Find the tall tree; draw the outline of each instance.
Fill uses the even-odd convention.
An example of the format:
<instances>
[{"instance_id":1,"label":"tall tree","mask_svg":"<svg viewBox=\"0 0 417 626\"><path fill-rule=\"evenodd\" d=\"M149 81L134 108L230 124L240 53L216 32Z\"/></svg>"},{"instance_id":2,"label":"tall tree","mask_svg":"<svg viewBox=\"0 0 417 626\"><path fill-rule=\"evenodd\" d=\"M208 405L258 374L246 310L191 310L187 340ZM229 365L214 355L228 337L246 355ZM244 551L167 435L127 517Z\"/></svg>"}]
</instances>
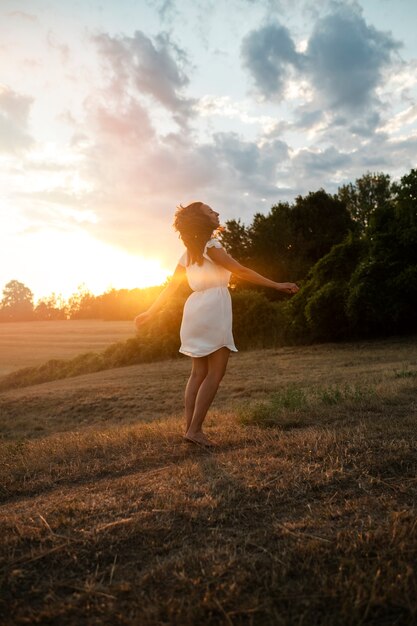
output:
<instances>
[{"instance_id":1,"label":"tall tree","mask_svg":"<svg viewBox=\"0 0 417 626\"><path fill-rule=\"evenodd\" d=\"M250 241L247 229L242 223L240 219L236 220L230 220L226 221L226 230L222 231L221 236L221 240L229 253L240 262L244 263L248 256L250 245Z\"/></svg>"},{"instance_id":2,"label":"tall tree","mask_svg":"<svg viewBox=\"0 0 417 626\"><path fill-rule=\"evenodd\" d=\"M88 289L84 283L78 286L76 293L75 291L69 299L67 306L67 311L70 319L95 319L100 318L97 309L97 299Z\"/></svg>"},{"instance_id":3,"label":"tall tree","mask_svg":"<svg viewBox=\"0 0 417 626\"><path fill-rule=\"evenodd\" d=\"M3 297L0 304L0 318L3 321L25 321L33 319L33 293L26 285L16 280L10 280L5 286L3 290Z\"/></svg>"},{"instance_id":4,"label":"tall tree","mask_svg":"<svg viewBox=\"0 0 417 626\"><path fill-rule=\"evenodd\" d=\"M344 203L336 196L329 194L322 189L304 196L298 196L291 211L291 226L293 234L292 247L294 258L298 259L299 269L297 273L297 278L303 278L311 267L321 258L329 252L334 245L342 242L348 233L353 227L352 219Z\"/></svg>"},{"instance_id":5,"label":"tall tree","mask_svg":"<svg viewBox=\"0 0 417 626\"><path fill-rule=\"evenodd\" d=\"M290 211L290 207L288 203L279 203L271 208L270 212L266 216L260 213L256 213L248 230L250 241L250 250L249 254L253 268L262 273L267 273L268 277L277 281L284 281L288 275L288 265L289 261L292 257L292 245L293 241L291 229Z\"/></svg>"},{"instance_id":6,"label":"tall tree","mask_svg":"<svg viewBox=\"0 0 417 626\"><path fill-rule=\"evenodd\" d=\"M368 229L369 254L366 260L358 266L351 279L350 292L347 309L353 325L365 334L401 332L416 328L417 317L414 303L417 299L417 170L413 169L393 186L393 197L391 201L380 205L374 212L370 220Z\"/></svg>"},{"instance_id":7,"label":"tall tree","mask_svg":"<svg viewBox=\"0 0 417 626\"><path fill-rule=\"evenodd\" d=\"M381 173L374 173L368 172L356 180L354 184L350 183L339 188L338 193L339 199L344 202L351 216L357 225L359 232L363 233L367 230L372 216L377 209L381 208L392 200L392 187L389 175Z\"/></svg>"},{"instance_id":8,"label":"tall tree","mask_svg":"<svg viewBox=\"0 0 417 626\"><path fill-rule=\"evenodd\" d=\"M62 296L57 296L54 292L50 296L43 298L38 301L34 311L34 315L35 319L49 321L66 319L66 306Z\"/></svg>"},{"instance_id":9,"label":"tall tree","mask_svg":"<svg viewBox=\"0 0 417 626\"><path fill-rule=\"evenodd\" d=\"M268 214L255 213L251 225L245 227L238 221L227 222L227 231L222 235L222 239L232 255L242 262L247 263L255 270L279 282L288 280L299 281L306 277L310 268L336 244L343 240L354 225L344 202L321 189L304 197L298 195L293 206L283 201L272 206ZM254 287L234 278L237 284L254 290L265 291L260 287ZM282 295L266 291L269 299L281 299Z\"/></svg>"}]
</instances>

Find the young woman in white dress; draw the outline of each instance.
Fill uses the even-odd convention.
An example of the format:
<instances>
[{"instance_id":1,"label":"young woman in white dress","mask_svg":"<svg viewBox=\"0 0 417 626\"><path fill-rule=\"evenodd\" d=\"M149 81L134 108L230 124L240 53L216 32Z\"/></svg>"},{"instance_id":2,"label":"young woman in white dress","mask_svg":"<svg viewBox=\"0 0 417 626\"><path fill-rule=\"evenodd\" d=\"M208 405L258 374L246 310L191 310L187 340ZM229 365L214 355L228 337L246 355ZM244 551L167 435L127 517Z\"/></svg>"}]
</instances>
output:
<instances>
[{"instance_id":1,"label":"young woman in white dress","mask_svg":"<svg viewBox=\"0 0 417 626\"><path fill-rule=\"evenodd\" d=\"M180 352L192 357L192 370L185 389L185 411L186 425L184 437L187 441L206 446L216 445L202 432L202 425L224 375L231 350L237 352L232 333L232 309L228 283L232 273L248 282L269 287L288 294L295 294L299 288L295 283L277 283L242 265L229 255L218 240L211 236L220 227L219 214L209 206L201 202L194 202L186 207L180 206L175 214L174 227L179 233L186 249L179 260L171 280L149 309L135 318L136 328L149 321L162 306L167 302L186 278L193 292L185 303L180 333L181 343Z\"/></svg>"}]
</instances>

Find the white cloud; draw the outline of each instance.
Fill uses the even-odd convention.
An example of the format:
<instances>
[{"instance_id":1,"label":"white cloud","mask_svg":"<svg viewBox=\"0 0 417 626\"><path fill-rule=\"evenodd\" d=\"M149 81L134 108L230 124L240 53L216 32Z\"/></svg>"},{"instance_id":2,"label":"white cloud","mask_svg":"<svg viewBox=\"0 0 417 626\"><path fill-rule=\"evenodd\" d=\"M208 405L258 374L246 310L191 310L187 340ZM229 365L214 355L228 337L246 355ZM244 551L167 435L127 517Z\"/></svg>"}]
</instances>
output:
<instances>
[{"instance_id":1,"label":"white cloud","mask_svg":"<svg viewBox=\"0 0 417 626\"><path fill-rule=\"evenodd\" d=\"M398 113L389 120L383 125L379 129L380 131L385 132L391 135L402 129L407 126L414 123L417 119L417 104L415 104Z\"/></svg>"},{"instance_id":2,"label":"white cloud","mask_svg":"<svg viewBox=\"0 0 417 626\"><path fill-rule=\"evenodd\" d=\"M38 19L36 15L28 13L23 11L17 10L5 14L9 17L19 19L28 22L36 22Z\"/></svg>"},{"instance_id":3,"label":"white cloud","mask_svg":"<svg viewBox=\"0 0 417 626\"><path fill-rule=\"evenodd\" d=\"M33 98L18 93L5 85L0 85L0 152L18 153L27 149L34 144L34 140L28 132L30 108L33 102Z\"/></svg>"},{"instance_id":4,"label":"white cloud","mask_svg":"<svg viewBox=\"0 0 417 626\"><path fill-rule=\"evenodd\" d=\"M302 103L298 111L301 116L298 122L302 128L310 116L313 123L317 123L317 112L331 114L331 122L339 126L352 124L352 132L356 134L367 134L375 129L379 121L378 114L383 107L378 90L386 79L386 72L394 65L394 55L402 45L388 33L383 32L366 23L357 4L332 3L329 13L316 18L310 36L297 45L289 29L277 22L271 22L251 31L243 40L241 52L243 64L249 72L259 93L267 100L280 102L298 98Z\"/></svg>"},{"instance_id":5,"label":"white cloud","mask_svg":"<svg viewBox=\"0 0 417 626\"><path fill-rule=\"evenodd\" d=\"M168 35L161 33L152 39L140 31L135 31L133 37L124 36L118 37L112 37L107 34L96 35L93 39L97 45L104 63L111 70L111 79L114 90L127 93L129 88L134 88L140 93L150 95L161 105L170 111L178 125L183 126L193 114L193 100L183 95L184 88L189 84L189 79L185 71L187 63L187 57L185 53Z\"/></svg>"},{"instance_id":6,"label":"white cloud","mask_svg":"<svg viewBox=\"0 0 417 626\"><path fill-rule=\"evenodd\" d=\"M273 127L276 121L274 117L266 115L258 115L251 113L254 108L252 102L241 102L233 100L230 96L217 96L206 94L199 99L198 103L194 106L194 110L202 117L220 116L232 119L240 120L244 124L256 124L260 126L263 132L266 132Z\"/></svg>"}]
</instances>

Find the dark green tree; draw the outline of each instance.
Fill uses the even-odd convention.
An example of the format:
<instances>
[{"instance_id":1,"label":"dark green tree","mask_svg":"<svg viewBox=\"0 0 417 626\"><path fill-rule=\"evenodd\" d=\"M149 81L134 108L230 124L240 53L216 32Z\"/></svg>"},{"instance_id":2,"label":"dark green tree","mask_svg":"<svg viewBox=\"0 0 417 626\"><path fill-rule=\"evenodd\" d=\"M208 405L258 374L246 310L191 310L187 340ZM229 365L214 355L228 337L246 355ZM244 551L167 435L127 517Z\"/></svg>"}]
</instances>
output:
<instances>
[{"instance_id":1,"label":"dark green tree","mask_svg":"<svg viewBox=\"0 0 417 626\"><path fill-rule=\"evenodd\" d=\"M240 262L244 263L248 257L250 246L250 239L246 228L239 218L238 220L230 220L226 221L226 229L221 232L220 239L229 253Z\"/></svg>"},{"instance_id":2,"label":"dark green tree","mask_svg":"<svg viewBox=\"0 0 417 626\"><path fill-rule=\"evenodd\" d=\"M273 206L268 214L255 213L251 224L245 229L241 224L234 222L230 235L225 232L224 241L230 241L232 246L230 251L239 253L238 260L248 263L251 268L279 282L288 281L299 281L306 277L310 268L336 244L343 240L354 225L344 203L336 196L332 196L321 189L304 197L298 196L293 205L281 202ZM281 294L236 281L244 287L264 291L269 299L281 299Z\"/></svg>"},{"instance_id":3,"label":"dark green tree","mask_svg":"<svg viewBox=\"0 0 417 626\"><path fill-rule=\"evenodd\" d=\"M292 252L291 248L293 239L291 230L290 207L288 203L280 203L273 206L267 215L256 213L251 224L248 229L250 244L248 256L250 260L252 269L266 275L273 280L280 281L287 280L289 262L292 257Z\"/></svg>"},{"instance_id":4,"label":"dark green tree","mask_svg":"<svg viewBox=\"0 0 417 626\"><path fill-rule=\"evenodd\" d=\"M344 203L336 196L332 196L322 189L303 197L298 195L293 206L286 202L281 202L271 207L268 214L255 213L251 225L246 227L238 220L227 221L227 230L222 233L221 239L230 254L242 263L278 282L291 281L300 281L306 277L310 268L336 244L342 241L350 230L354 229L354 223ZM233 276L231 284L232 288L253 290L262 292L271 300L282 300L283 296L278 292L266 290Z\"/></svg>"},{"instance_id":5,"label":"dark green tree","mask_svg":"<svg viewBox=\"0 0 417 626\"><path fill-rule=\"evenodd\" d=\"M417 299L417 170L412 170L409 174L401 178L400 182L393 185L393 196L390 202L386 202L375 209L370 219L367 234L369 242L369 255L357 266L350 283L350 293L348 301L348 313L353 328L359 333L366 335L387 334L412 330L416 328L417 318L415 303Z\"/></svg>"},{"instance_id":6,"label":"dark green tree","mask_svg":"<svg viewBox=\"0 0 417 626\"><path fill-rule=\"evenodd\" d=\"M353 272L367 252L368 246L366 240L357 239L351 232L342 243L336 245L314 265L299 293L286 304L287 326L287 339L295 342L336 340L349 337L350 332L350 321L347 314L347 305L349 294L349 282Z\"/></svg>"},{"instance_id":7,"label":"dark green tree","mask_svg":"<svg viewBox=\"0 0 417 626\"><path fill-rule=\"evenodd\" d=\"M293 270L296 279L304 278L309 270L314 264L331 250L334 245L342 242L353 227L352 219L344 203L337 196L331 195L321 189L315 192L310 192L306 197L298 196L290 214L293 237L292 245L293 263Z\"/></svg>"},{"instance_id":8,"label":"dark green tree","mask_svg":"<svg viewBox=\"0 0 417 626\"><path fill-rule=\"evenodd\" d=\"M356 180L354 184L350 183L346 185L341 186L338 191L338 197L346 206L360 233L366 232L372 216L376 210L381 208L392 200L392 188L390 176L382 173L373 173L369 172Z\"/></svg>"}]
</instances>

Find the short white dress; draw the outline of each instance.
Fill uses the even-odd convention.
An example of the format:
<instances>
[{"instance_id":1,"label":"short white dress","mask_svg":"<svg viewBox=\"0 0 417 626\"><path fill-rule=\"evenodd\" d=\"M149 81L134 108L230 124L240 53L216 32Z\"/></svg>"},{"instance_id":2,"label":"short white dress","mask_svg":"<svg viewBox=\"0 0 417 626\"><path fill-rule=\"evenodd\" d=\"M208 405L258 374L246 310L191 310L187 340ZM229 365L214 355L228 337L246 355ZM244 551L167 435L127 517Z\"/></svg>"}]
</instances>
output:
<instances>
[{"instance_id":1,"label":"short white dress","mask_svg":"<svg viewBox=\"0 0 417 626\"><path fill-rule=\"evenodd\" d=\"M232 332L232 306L230 293L228 288L231 272L220 265L211 260L207 253L207 249L213 247L222 248L221 242L213 238L206 243L203 254L203 263L200 267L197 263L187 266L187 249L177 262L186 268L187 279L190 287L193 291L185 302L180 332L181 344L179 352L192 357L201 357L209 355L222 347L227 347L230 351L237 352Z\"/></svg>"}]
</instances>

